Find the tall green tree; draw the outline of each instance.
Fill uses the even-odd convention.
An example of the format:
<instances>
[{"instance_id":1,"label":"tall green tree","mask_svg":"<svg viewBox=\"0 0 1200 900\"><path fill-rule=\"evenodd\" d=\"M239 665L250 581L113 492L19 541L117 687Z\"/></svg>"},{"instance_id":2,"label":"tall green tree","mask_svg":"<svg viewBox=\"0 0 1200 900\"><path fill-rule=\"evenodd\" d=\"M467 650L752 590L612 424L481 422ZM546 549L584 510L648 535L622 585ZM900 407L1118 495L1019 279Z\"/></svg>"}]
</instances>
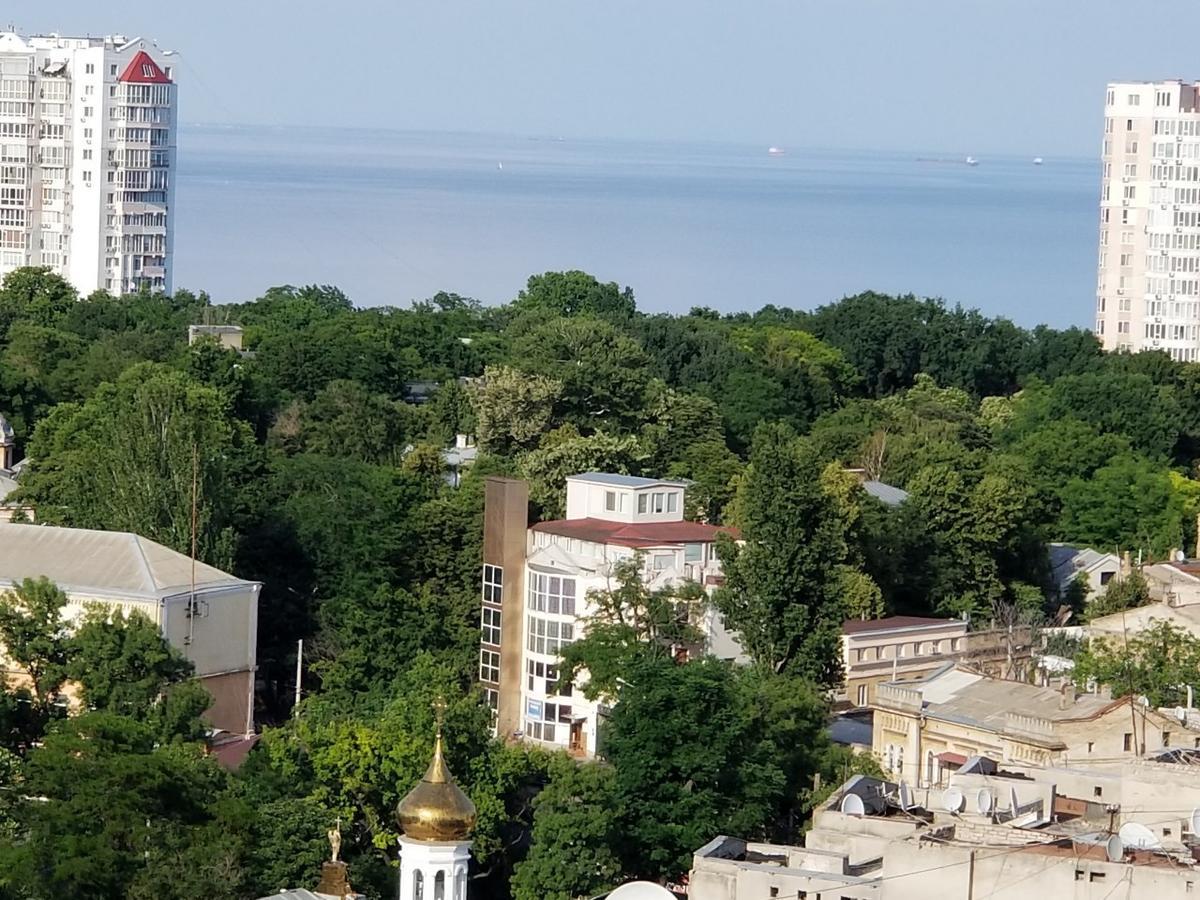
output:
<instances>
[{"instance_id":1,"label":"tall green tree","mask_svg":"<svg viewBox=\"0 0 1200 900\"><path fill-rule=\"evenodd\" d=\"M29 447L32 463L22 483L23 496L39 509L39 518L71 526L135 532L185 553L191 553L194 497L198 556L208 562L229 566L232 555L230 524L234 488L231 475L241 444L253 444L248 429L229 420L224 399L218 391L195 384L181 373L149 364L128 369L115 384L104 385L82 405L62 404L38 426Z\"/></svg>"},{"instance_id":2,"label":"tall green tree","mask_svg":"<svg viewBox=\"0 0 1200 900\"><path fill-rule=\"evenodd\" d=\"M580 763L563 754L552 757L548 772L550 781L535 800L531 848L525 859L516 866L512 883L514 900L574 900L579 897L596 896L616 886L623 871L617 852L620 824L614 813L616 801L616 773L612 767L603 763Z\"/></svg>"},{"instance_id":3,"label":"tall green tree","mask_svg":"<svg viewBox=\"0 0 1200 900\"><path fill-rule=\"evenodd\" d=\"M728 626L739 633L744 647L756 663L774 672L800 675L832 687L841 678L840 635L846 608L838 587L842 584L838 568L848 559L847 523L836 499L821 484L823 464L811 443L783 427L767 425L756 433L748 466L737 495L736 508L742 543L723 535L717 546L727 579L714 598Z\"/></svg>"}]
</instances>

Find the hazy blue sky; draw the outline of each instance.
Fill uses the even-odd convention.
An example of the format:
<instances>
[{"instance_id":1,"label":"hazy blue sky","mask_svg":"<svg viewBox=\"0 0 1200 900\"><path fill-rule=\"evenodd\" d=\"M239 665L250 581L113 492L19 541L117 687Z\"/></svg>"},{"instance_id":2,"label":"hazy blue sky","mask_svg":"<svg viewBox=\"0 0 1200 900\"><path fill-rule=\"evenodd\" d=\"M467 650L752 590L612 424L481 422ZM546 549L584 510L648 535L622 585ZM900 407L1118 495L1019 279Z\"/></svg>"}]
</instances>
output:
<instances>
[{"instance_id":1,"label":"hazy blue sky","mask_svg":"<svg viewBox=\"0 0 1200 900\"><path fill-rule=\"evenodd\" d=\"M1200 78L1200 3L1150 0L862 0L431 0L420 3L310 0L209 0L114 6L81 0L23 1L6 12L20 30L140 34L183 52L181 114L184 122L259 122L658 139L707 139L814 146L1091 156L1098 144L1104 83L1116 79Z\"/></svg>"}]
</instances>

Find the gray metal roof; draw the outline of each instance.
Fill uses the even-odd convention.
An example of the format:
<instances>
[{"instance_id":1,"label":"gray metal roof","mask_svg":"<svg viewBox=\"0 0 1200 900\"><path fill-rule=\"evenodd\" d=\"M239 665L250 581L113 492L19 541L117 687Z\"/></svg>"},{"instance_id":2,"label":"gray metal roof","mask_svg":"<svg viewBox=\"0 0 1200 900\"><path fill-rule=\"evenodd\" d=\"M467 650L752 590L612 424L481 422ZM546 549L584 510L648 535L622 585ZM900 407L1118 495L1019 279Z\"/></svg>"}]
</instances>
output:
<instances>
[{"instance_id":1,"label":"gray metal roof","mask_svg":"<svg viewBox=\"0 0 1200 900\"><path fill-rule=\"evenodd\" d=\"M681 482L624 475L608 473L587 472L567 477L569 481L583 481L633 489L645 488L655 486L667 486L681 488L686 488L685 484Z\"/></svg>"},{"instance_id":2,"label":"gray metal roof","mask_svg":"<svg viewBox=\"0 0 1200 900\"><path fill-rule=\"evenodd\" d=\"M27 524L0 524L0 584L12 584L27 578L47 577L68 593L155 600L190 590L194 565L189 557L136 534ZM196 589L252 584L197 561L194 567Z\"/></svg>"},{"instance_id":3,"label":"gray metal roof","mask_svg":"<svg viewBox=\"0 0 1200 900\"><path fill-rule=\"evenodd\" d=\"M867 480L862 483L863 489L870 495L890 506L899 506L909 498L909 493L901 489L876 480Z\"/></svg>"}]
</instances>

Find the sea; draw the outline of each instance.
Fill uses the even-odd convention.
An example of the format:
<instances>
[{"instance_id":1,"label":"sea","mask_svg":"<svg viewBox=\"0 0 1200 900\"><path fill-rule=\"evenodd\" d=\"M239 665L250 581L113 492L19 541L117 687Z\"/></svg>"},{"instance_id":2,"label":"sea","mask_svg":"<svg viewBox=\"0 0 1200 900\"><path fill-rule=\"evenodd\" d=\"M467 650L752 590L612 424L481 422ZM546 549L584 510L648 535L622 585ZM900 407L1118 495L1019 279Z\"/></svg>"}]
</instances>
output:
<instances>
[{"instance_id":1,"label":"sea","mask_svg":"<svg viewBox=\"0 0 1200 900\"><path fill-rule=\"evenodd\" d=\"M1098 160L978 155L977 166L954 155L782 147L779 154L752 143L651 142L403 131L191 125L179 129L174 286L206 291L217 302L249 301L273 285L318 283L340 286L358 306L404 305L446 290L494 305L513 299L532 273L577 268L632 288L642 311L682 313L697 305L727 312L777 305L809 309L864 290L937 297L1026 325L1089 326L1094 316L1100 171Z\"/></svg>"}]
</instances>

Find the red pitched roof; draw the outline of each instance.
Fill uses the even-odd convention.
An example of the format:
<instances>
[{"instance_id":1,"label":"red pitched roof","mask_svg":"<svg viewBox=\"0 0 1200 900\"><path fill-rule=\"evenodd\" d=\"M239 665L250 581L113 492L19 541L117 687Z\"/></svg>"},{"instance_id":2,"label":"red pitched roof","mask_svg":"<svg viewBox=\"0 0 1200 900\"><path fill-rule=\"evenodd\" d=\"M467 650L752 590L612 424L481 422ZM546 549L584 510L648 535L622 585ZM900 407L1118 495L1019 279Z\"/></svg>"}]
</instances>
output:
<instances>
[{"instance_id":1,"label":"red pitched roof","mask_svg":"<svg viewBox=\"0 0 1200 900\"><path fill-rule=\"evenodd\" d=\"M170 84L171 80L152 58L144 51L139 50L119 77L119 82L139 83Z\"/></svg>"},{"instance_id":2,"label":"red pitched roof","mask_svg":"<svg viewBox=\"0 0 1200 900\"><path fill-rule=\"evenodd\" d=\"M867 620L849 620L844 623L842 629L844 634L850 634L925 626L932 626L958 624L963 620L957 619L946 619L910 616L893 616L879 619Z\"/></svg>"},{"instance_id":3,"label":"red pitched roof","mask_svg":"<svg viewBox=\"0 0 1200 900\"><path fill-rule=\"evenodd\" d=\"M532 526L533 530L599 543L607 543L636 548L642 548L683 543L709 543L715 541L718 534L725 533L735 538L741 537L735 528L686 521L647 523L634 523L616 522L594 518L543 521Z\"/></svg>"}]
</instances>

